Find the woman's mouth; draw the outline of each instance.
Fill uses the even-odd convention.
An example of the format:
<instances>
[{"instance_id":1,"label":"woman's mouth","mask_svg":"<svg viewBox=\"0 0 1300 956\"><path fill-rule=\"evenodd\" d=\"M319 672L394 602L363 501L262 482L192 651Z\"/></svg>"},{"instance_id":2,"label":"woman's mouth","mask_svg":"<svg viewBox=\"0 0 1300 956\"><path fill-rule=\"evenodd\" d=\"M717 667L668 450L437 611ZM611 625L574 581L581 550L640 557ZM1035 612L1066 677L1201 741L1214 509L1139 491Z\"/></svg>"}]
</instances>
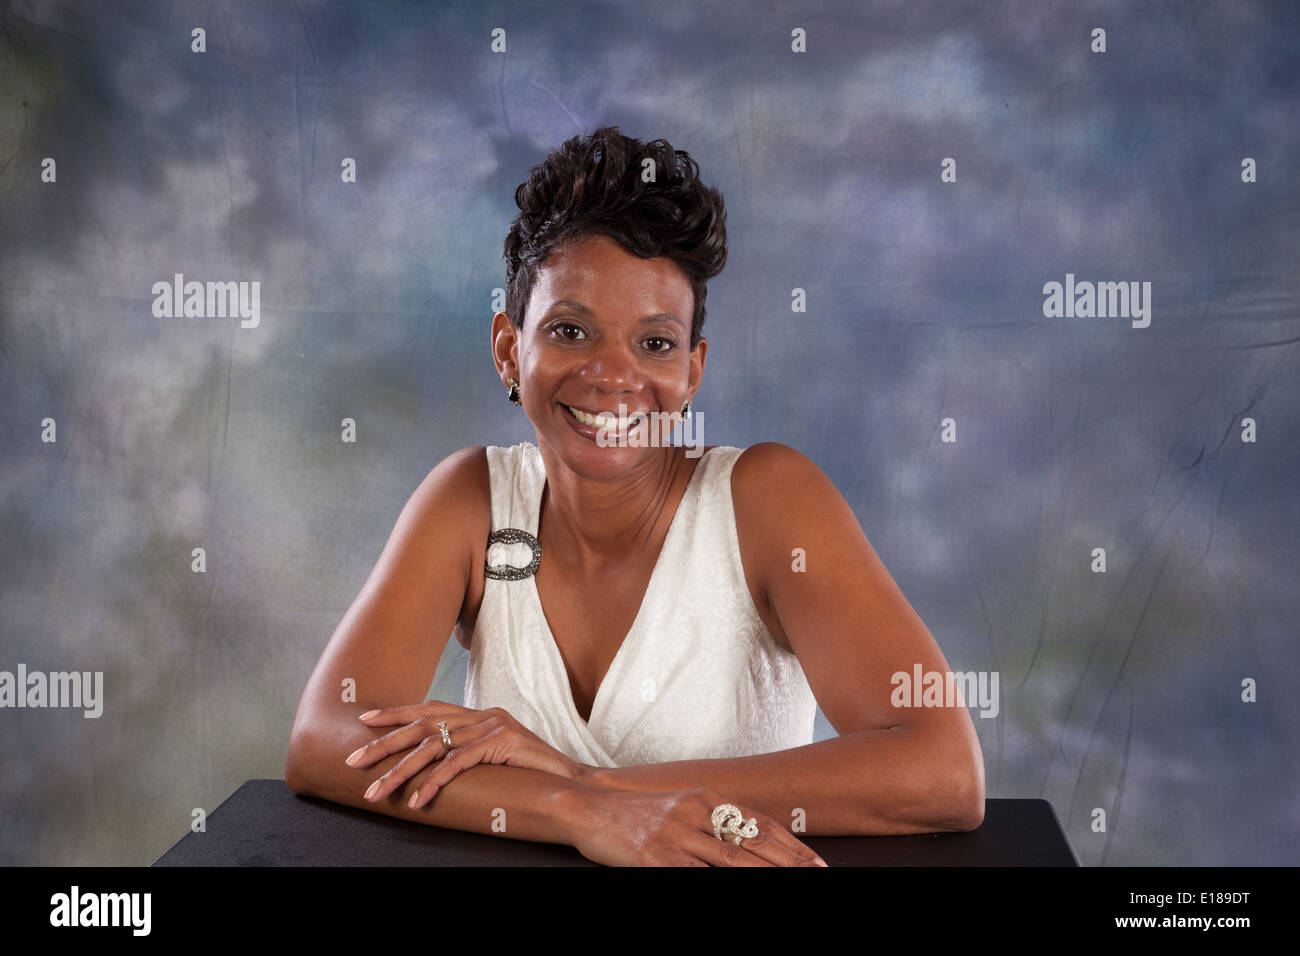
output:
<instances>
[{"instance_id":1,"label":"woman's mouth","mask_svg":"<svg viewBox=\"0 0 1300 956\"><path fill-rule=\"evenodd\" d=\"M642 424L650 418L648 413L629 413L623 416L619 416L612 412L592 412L561 403L573 428L581 435L600 444L607 443L621 445L626 441L639 440L639 436L645 433L646 426Z\"/></svg>"},{"instance_id":2,"label":"woman's mouth","mask_svg":"<svg viewBox=\"0 0 1300 956\"><path fill-rule=\"evenodd\" d=\"M622 431L638 423L648 417L645 413L632 413L624 417L620 417L612 412L591 413L572 406L564 405L571 415L582 424L598 428L605 428L618 431Z\"/></svg>"}]
</instances>

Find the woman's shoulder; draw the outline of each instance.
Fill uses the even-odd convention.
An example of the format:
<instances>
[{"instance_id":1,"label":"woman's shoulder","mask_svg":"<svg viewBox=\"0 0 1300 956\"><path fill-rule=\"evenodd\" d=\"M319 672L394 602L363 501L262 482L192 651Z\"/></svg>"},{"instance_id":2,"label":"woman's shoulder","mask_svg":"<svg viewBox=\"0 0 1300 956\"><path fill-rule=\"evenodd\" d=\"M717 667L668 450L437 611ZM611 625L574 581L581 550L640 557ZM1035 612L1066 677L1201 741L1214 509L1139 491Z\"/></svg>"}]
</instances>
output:
<instances>
[{"instance_id":1,"label":"woman's shoulder","mask_svg":"<svg viewBox=\"0 0 1300 956\"><path fill-rule=\"evenodd\" d=\"M446 456L432 468L425 480L425 484L431 484L443 489L464 492L470 492L480 483L479 479L486 479L489 473L488 456L489 446L466 446Z\"/></svg>"},{"instance_id":2,"label":"woman's shoulder","mask_svg":"<svg viewBox=\"0 0 1300 956\"><path fill-rule=\"evenodd\" d=\"M786 539L793 532L811 534L822 519L838 513L842 498L833 484L818 465L796 448L777 442L764 442L744 448L736 458L731 472L731 488L738 533L766 544Z\"/></svg>"},{"instance_id":3,"label":"woman's shoulder","mask_svg":"<svg viewBox=\"0 0 1300 956\"><path fill-rule=\"evenodd\" d=\"M467 446L449 454L431 470L425 482L450 483L460 492L467 493L478 489L486 499L490 489L490 481L493 471L500 468L510 469L519 467L524 463L540 460L540 455L535 445L526 441L508 446Z\"/></svg>"},{"instance_id":4,"label":"woman's shoulder","mask_svg":"<svg viewBox=\"0 0 1300 956\"><path fill-rule=\"evenodd\" d=\"M793 481L800 485L810 483L815 484L827 480L823 472L810 458L791 446L777 442L762 442L739 450L733 469L733 487L742 485L751 490L758 490L749 486L767 486L771 488L780 488L784 482Z\"/></svg>"},{"instance_id":5,"label":"woman's shoulder","mask_svg":"<svg viewBox=\"0 0 1300 956\"><path fill-rule=\"evenodd\" d=\"M467 446L448 455L432 468L408 503L420 517L421 523L435 523L442 526L442 534L453 531L469 545L487 538L491 520L490 471L487 446Z\"/></svg>"}]
</instances>

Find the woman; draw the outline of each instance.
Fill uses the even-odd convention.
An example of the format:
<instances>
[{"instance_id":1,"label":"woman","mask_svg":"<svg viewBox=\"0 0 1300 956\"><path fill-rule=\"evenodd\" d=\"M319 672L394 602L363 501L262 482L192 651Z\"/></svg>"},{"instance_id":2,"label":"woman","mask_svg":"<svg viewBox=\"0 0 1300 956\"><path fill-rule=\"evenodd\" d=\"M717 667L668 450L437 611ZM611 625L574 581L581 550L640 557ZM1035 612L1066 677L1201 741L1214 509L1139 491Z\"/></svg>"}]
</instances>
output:
<instances>
[{"instance_id":1,"label":"woman","mask_svg":"<svg viewBox=\"0 0 1300 956\"><path fill-rule=\"evenodd\" d=\"M665 442L668 426L686 417L705 370L705 283L726 264L723 197L700 182L694 159L661 140L644 144L605 127L552 153L515 192L520 209L506 242L507 308L493 317L492 350L501 381L536 429L537 445L463 449L436 466L407 504L373 573L332 638L303 693L285 766L293 790L430 824L576 846L590 860L612 864L826 865L791 833L891 834L973 829L983 820L984 773L978 739L964 706L896 708L892 674L949 671L944 656L877 557L847 504L817 466L785 445L686 447ZM464 706L423 699L451 632L471 651ZM812 744L813 711L818 704L840 736ZM339 698L350 677L356 700Z\"/></svg>"}]
</instances>

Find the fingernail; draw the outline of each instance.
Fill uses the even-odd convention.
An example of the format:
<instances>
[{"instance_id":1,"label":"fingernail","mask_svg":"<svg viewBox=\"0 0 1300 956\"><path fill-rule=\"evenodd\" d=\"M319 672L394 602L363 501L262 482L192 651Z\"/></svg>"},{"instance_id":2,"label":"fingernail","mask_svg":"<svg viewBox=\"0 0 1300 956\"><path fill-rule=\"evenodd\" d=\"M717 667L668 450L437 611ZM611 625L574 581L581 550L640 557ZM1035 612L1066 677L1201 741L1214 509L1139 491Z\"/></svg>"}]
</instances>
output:
<instances>
[{"instance_id":1,"label":"fingernail","mask_svg":"<svg viewBox=\"0 0 1300 956\"><path fill-rule=\"evenodd\" d=\"M365 799L372 800L375 794L380 788L380 781L375 781L365 793Z\"/></svg>"},{"instance_id":2,"label":"fingernail","mask_svg":"<svg viewBox=\"0 0 1300 956\"><path fill-rule=\"evenodd\" d=\"M359 719L364 720L372 717L378 714L381 711L378 709L373 709L360 715Z\"/></svg>"},{"instance_id":3,"label":"fingernail","mask_svg":"<svg viewBox=\"0 0 1300 956\"><path fill-rule=\"evenodd\" d=\"M818 856L814 858L816 864L823 867L828 867L828 864L820 857Z\"/></svg>"},{"instance_id":4,"label":"fingernail","mask_svg":"<svg viewBox=\"0 0 1300 956\"><path fill-rule=\"evenodd\" d=\"M419 792L417 789L412 795L408 803L408 807L414 809L419 799Z\"/></svg>"},{"instance_id":5,"label":"fingernail","mask_svg":"<svg viewBox=\"0 0 1300 956\"><path fill-rule=\"evenodd\" d=\"M355 766L360 759L363 753L366 748L363 745L347 757L345 762L351 766Z\"/></svg>"}]
</instances>

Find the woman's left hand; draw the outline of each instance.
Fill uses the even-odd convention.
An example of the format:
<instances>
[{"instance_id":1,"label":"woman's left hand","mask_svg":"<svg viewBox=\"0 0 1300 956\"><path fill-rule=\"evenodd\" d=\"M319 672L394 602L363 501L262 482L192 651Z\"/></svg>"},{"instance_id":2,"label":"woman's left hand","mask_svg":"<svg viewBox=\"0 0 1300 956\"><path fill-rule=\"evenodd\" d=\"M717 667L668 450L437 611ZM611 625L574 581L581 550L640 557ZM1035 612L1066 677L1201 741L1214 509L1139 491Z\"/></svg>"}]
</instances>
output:
<instances>
[{"instance_id":1,"label":"woman's left hand","mask_svg":"<svg viewBox=\"0 0 1300 956\"><path fill-rule=\"evenodd\" d=\"M579 781L597 769L578 762L543 741L501 707L476 710L432 699L422 704L382 708L360 715L367 727L402 726L351 753L346 762L352 767L365 768L395 753L414 748L408 755L371 785L364 798L372 802L383 799L408 780L414 780L414 790L408 805L415 809L425 805L437 791L460 772L477 764L503 764L543 771ZM445 720L453 748L448 751L437 724Z\"/></svg>"}]
</instances>

